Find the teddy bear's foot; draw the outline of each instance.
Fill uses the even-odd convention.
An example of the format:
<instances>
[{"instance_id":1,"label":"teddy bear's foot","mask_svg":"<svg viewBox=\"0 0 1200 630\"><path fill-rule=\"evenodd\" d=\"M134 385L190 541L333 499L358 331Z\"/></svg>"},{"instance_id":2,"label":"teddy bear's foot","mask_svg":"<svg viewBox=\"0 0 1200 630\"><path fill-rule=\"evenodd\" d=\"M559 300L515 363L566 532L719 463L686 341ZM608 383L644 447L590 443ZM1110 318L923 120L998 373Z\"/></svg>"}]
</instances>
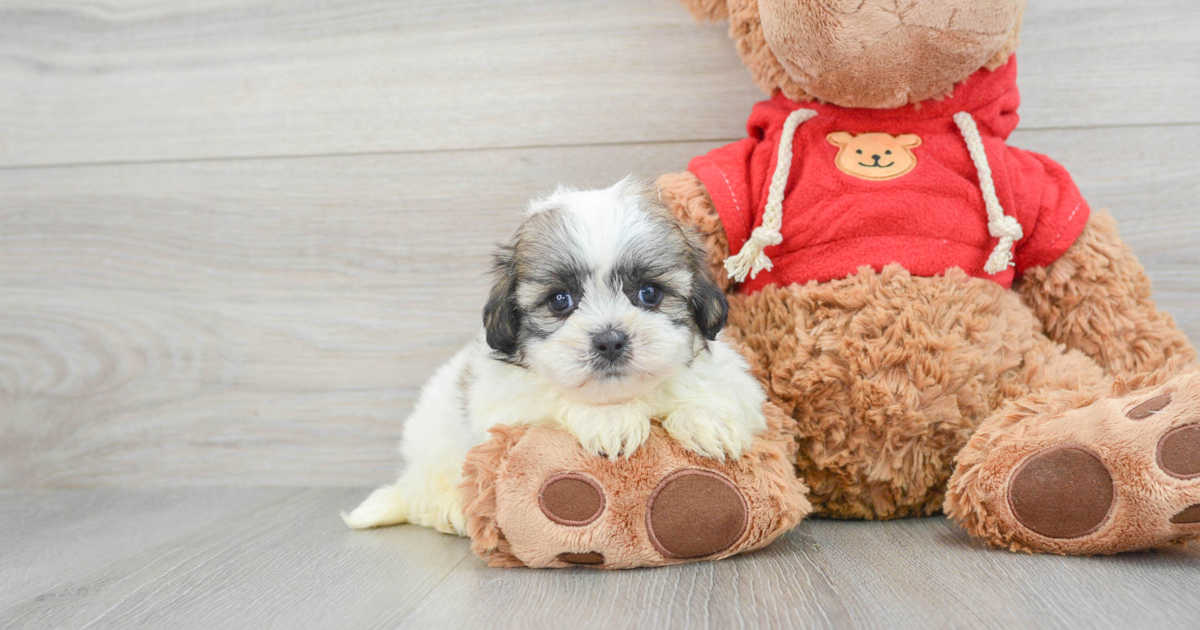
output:
<instances>
[{"instance_id":1,"label":"teddy bear's foot","mask_svg":"<svg viewBox=\"0 0 1200 630\"><path fill-rule=\"evenodd\" d=\"M1056 400L1030 400L1005 416L986 422L961 454L947 494L946 511L970 532L994 545L1015 549L1070 554L1106 554L1165 546L1200 536L1200 374L1187 374L1125 396L1101 398L1074 409L1067 394ZM1074 403L1087 402L1083 394L1075 394Z\"/></svg>"},{"instance_id":2,"label":"teddy bear's foot","mask_svg":"<svg viewBox=\"0 0 1200 630\"><path fill-rule=\"evenodd\" d=\"M647 537L654 548L663 558L682 560L715 556L733 548L747 530L750 518L747 499L734 483L721 474L703 469L687 468L670 474L654 489L646 503L644 523ZM604 489L593 479L576 473L561 473L553 476L543 485L539 497L541 511L550 520L564 527L579 527L589 525L602 515L608 503ZM606 555L597 551L567 551L556 555L557 560L575 565L601 565L606 563Z\"/></svg>"},{"instance_id":3,"label":"teddy bear's foot","mask_svg":"<svg viewBox=\"0 0 1200 630\"><path fill-rule=\"evenodd\" d=\"M493 440L471 451L464 469L466 512L473 548L493 566L625 568L661 565L701 559L716 559L762 547L797 523L811 509L804 497L806 491L778 446L761 441L740 459L720 462L692 454L670 439L661 427L655 426L649 439L628 458L614 461L587 453L568 433L544 427L495 428Z\"/></svg>"}]
</instances>

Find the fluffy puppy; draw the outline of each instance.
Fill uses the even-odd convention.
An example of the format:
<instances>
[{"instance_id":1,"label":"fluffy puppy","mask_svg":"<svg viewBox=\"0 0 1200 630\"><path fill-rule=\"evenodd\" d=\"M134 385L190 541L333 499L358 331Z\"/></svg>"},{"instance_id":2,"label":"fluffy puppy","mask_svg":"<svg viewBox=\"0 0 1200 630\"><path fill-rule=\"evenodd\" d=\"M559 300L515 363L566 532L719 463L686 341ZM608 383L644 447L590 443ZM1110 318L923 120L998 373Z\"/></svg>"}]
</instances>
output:
<instances>
[{"instance_id":1,"label":"fluffy puppy","mask_svg":"<svg viewBox=\"0 0 1200 630\"><path fill-rule=\"evenodd\" d=\"M627 178L608 189L585 191L561 189L533 203L517 233L495 256L494 283L483 313L484 331L431 377L405 425L400 448L406 466L395 483L377 490L344 519L350 527L361 528L411 522L462 535L465 527L459 488L462 463L469 449L485 440L492 425L550 424L569 431L589 451L612 458L633 453L649 436L652 416L683 446L714 459L740 455L766 427L761 408L766 396L741 356L717 336L725 323L727 306L723 292L712 281L700 240L677 222L652 190Z\"/></svg>"}]
</instances>

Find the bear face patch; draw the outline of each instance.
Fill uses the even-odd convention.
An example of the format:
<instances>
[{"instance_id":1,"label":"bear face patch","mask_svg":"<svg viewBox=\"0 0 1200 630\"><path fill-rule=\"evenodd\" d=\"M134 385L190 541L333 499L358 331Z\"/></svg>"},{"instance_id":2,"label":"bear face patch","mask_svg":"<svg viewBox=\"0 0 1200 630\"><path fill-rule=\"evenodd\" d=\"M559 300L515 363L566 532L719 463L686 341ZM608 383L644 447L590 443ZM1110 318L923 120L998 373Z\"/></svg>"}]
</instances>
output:
<instances>
[{"instance_id":1,"label":"bear face patch","mask_svg":"<svg viewBox=\"0 0 1200 630\"><path fill-rule=\"evenodd\" d=\"M866 133L854 135L844 131L829 133L826 139L832 144L839 147L835 162L840 171L861 179L876 181L888 180L900 177L908 173L916 166L917 158L911 150L921 145L921 138L914 134L902 134L896 137L886 133Z\"/></svg>"}]
</instances>

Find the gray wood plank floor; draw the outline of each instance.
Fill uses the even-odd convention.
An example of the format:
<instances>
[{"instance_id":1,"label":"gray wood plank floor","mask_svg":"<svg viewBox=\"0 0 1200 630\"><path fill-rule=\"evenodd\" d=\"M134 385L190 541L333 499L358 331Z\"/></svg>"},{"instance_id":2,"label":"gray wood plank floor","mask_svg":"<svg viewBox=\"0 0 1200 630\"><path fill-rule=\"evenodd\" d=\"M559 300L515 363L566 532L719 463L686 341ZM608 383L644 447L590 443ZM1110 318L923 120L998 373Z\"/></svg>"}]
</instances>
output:
<instances>
[{"instance_id":1,"label":"gray wood plank floor","mask_svg":"<svg viewBox=\"0 0 1200 630\"><path fill-rule=\"evenodd\" d=\"M719 562L630 571L489 569L469 551L467 541L410 525L356 533L345 528L336 512L360 498L364 489L184 489L0 490L0 494L0 624L3 628L262 628L625 627L952 628L1195 628L1195 597L1200 588L1200 548L1180 548L1108 558L1070 558L984 550L941 517L877 523L809 520L764 551Z\"/></svg>"},{"instance_id":2,"label":"gray wood plank floor","mask_svg":"<svg viewBox=\"0 0 1200 630\"><path fill-rule=\"evenodd\" d=\"M352 533L336 518L396 468L394 441L424 379L476 330L491 245L515 225L526 199L561 182L598 187L630 173L649 178L683 168L691 157L740 137L750 106L760 98L719 25L697 25L674 0L309 0L0 0L0 628L448 627L1196 627L1200 546L1098 559L1030 556L983 550L942 518L873 523L811 520L763 552L720 562L619 573L487 569L462 540L410 526ZM1012 143L1049 154L1069 168L1094 208L1109 207L1155 281L1156 298L1194 339L1200 339L1200 181L1192 154L1200 142L1200 7L1194 0L1034 0L1027 10L1020 57L1023 122Z\"/></svg>"}]
</instances>

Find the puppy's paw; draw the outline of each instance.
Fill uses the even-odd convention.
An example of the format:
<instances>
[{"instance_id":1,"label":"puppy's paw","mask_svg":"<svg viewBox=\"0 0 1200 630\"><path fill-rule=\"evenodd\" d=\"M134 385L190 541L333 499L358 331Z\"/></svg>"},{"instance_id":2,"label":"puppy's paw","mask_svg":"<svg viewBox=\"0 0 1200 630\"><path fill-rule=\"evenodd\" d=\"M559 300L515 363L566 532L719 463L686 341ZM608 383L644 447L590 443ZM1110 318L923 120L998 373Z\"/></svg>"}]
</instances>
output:
<instances>
[{"instance_id":1,"label":"puppy's paw","mask_svg":"<svg viewBox=\"0 0 1200 630\"><path fill-rule=\"evenodd\" d=\"M726 455L736 458L751 448L754 437L752 432L744 423L722 417L704 408L690 407L677 410L669 414L662 425L671 437L686 448L703 456L724 462Z\"/></svg>"},{"instance_id":2,"label":"puppy's paw","mask_svg":"<svg viewBox=\"0 0 1200 630\"><path fill-rule=\"evenodd\" d=\"M570 409L566 414L564 426L580 443L587 451L616 460L621 453L628 457L649 438L651 425L650 420L651 415L649 407L641 402L628 404L583 406Z\"/></svg>"}]
</instances>

